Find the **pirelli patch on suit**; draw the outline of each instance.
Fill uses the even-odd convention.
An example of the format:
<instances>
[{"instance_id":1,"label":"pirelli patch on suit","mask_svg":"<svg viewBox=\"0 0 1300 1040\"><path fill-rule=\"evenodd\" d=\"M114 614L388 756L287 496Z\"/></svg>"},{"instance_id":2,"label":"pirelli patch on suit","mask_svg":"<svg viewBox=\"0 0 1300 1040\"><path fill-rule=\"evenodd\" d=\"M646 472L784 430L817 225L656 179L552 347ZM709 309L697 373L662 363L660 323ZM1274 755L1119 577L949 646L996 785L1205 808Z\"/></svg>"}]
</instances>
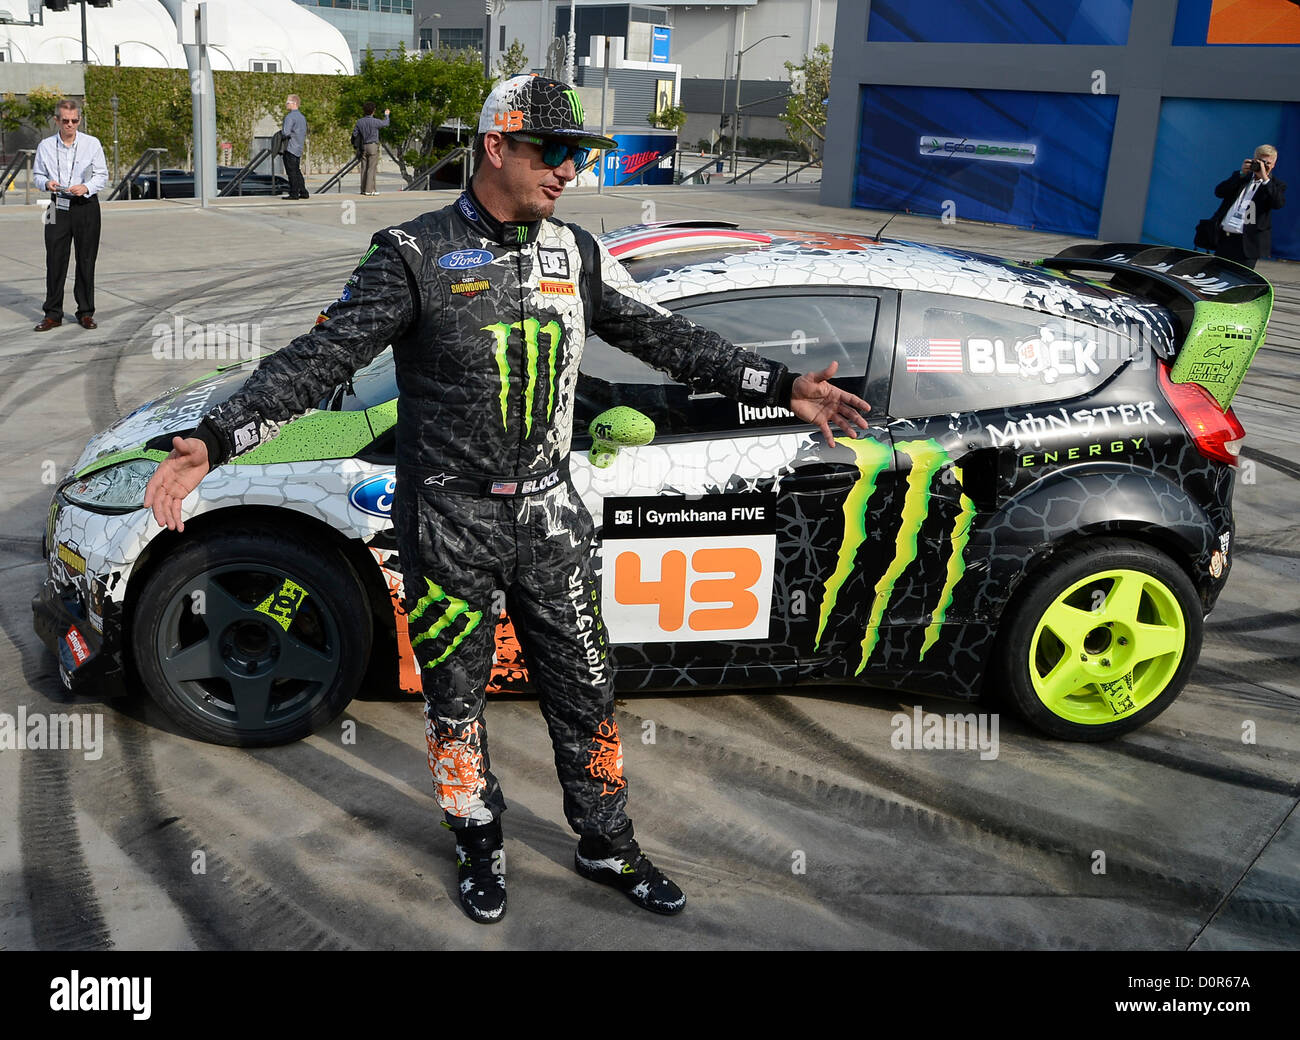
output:
<instances>
[{"instance_id":1,"label":"pirelli patch on suit","mask_svg":"<svg viewBox=\"0 0 1300 1040\"><path fill-rule=\"evenodd\" d=\"M571 296L575 295L575 287L573 282L569 281L541 280L539 288L541 293L547 295L560 295Z\"/></svg>"}]
</instances>

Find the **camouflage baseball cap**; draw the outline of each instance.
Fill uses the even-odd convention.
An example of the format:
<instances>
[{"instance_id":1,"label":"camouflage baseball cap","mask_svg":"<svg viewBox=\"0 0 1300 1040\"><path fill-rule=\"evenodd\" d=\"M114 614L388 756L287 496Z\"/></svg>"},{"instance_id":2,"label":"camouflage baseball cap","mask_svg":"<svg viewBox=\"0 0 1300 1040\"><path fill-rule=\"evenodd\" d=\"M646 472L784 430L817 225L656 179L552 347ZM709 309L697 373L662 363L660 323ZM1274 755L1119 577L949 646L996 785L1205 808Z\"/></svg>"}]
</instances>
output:
<instances>
[{"instance_id":1,"label":"camouflage baseball cap","mask_svg":"<svg viewBox=\"0 0 1300 1040\"><path fill-rule=\"evenodd\" d=\"M598 149L614 149L618 145L613 139L586 132L583 126L584 112L577 91L562 82L538 76L523 74L505 79L492 90L482 108L478 129L480 134L492 131L532 133L539 136L570 139L583 147Z\"/></svg>"}]
</instances>

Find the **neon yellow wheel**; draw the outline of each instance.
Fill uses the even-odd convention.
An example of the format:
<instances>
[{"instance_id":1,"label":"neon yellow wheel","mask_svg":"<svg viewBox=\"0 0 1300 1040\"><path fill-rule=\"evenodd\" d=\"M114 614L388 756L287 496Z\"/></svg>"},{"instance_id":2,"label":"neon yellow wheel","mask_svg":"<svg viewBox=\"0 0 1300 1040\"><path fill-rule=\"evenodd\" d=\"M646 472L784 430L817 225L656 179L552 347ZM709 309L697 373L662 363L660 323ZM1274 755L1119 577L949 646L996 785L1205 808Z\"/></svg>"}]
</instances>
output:
<instances>
[{"instance_id":1,"label":"neon yellow wheel","mask_svg":"<svg viewBox=\"0 0 1300 1040\"><path fill-rule=\"evenodd\" d=\"M1075 583L1052 603L1037 626L1031 645L1030 678L1038 697L1050 712L1080 725L1109 724L1152 703L1165 690L1183 658L1186 635L1185 619L1176 596L1157 578L1139 571L1117 569L1100 572Z\"/></svg>"},{"instance_id":2,"label":"neon yellow wheel","mask_svg":"<svg viewBox=\"0 0 1300 1040\"><path fill-rule=\"evenodd\" d=\"M1168 706L1181 689L1199 653L1202 615L1198 599L1187 575L1164 554L1136 543L1105 539L1065 552L1031 587L1008 620L1011 628L1005 640L1007 680L1018 706L1031 722L1054 735L1081 740L1104 739L1140 726Z\"/></svg>"}]
</instances>

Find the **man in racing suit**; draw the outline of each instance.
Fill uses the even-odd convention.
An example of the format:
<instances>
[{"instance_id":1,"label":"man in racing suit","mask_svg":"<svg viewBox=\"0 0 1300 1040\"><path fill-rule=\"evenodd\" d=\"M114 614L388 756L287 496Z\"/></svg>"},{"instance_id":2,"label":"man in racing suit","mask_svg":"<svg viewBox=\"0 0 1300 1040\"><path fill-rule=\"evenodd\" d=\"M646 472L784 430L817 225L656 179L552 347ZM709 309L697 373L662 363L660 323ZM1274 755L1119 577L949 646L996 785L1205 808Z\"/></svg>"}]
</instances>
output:
<instances>
[{"instance_id":1,"label":"man in racing suit","mask_svg":"<svg viewBox=\"0 0 1300 1040\"><path fill-rule=\"evenodd\" d=\"M239 393L209 413L191 438L180 438L150 483L146 499L161 523L182 529L180 503L208 470L272 437L282 422L305 411L392 343L398 384L397 479L393 510L410 637L422 678L430 765L439 804L456 835L462 906L475 921L498 921L505 911L501 788L491 770L483 714L494 644L493 590L502 589L551 736L567 819L580 840L575 866L585 877L617 886L642 907L665 914L682 910L686 897L638 849L628 815L607 648L589 552L595 525L567 477L577 373L585 338L591 330L702 392L716 391L755 405L786 405L830 435L830 420L852 435L866 403L828 383L834 369L794 379L782 365L743 351L653 303L591 234L550 218L556 200L592 147L611 147L614 142L585 133L576 93L557 81L521 75L500 83L483 106L474 186L450 206L377 233L339 297L310 332L263 361Z\"/></svg>"}]
</instances>

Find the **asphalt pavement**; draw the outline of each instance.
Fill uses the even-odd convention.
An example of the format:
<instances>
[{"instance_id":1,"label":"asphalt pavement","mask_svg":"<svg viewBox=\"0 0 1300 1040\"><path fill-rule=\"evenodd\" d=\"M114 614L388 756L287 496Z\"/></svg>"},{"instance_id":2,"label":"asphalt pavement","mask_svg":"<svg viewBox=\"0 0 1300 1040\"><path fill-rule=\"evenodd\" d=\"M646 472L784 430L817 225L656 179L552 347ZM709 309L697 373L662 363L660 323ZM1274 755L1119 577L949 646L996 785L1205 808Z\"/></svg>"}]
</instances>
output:
<instances>
[{"instance_id":1,"label":"asphalt pavement","mask_svg":"<svg viewBox=\"0 0 1300 1040\"><path fill-rule=\"evenodd\" d=\"M103 754L0 749L0 949L1010 949L1300 949L1300 671L1297 581L1300 577L1300 264L1260 263L1278 291L1270 334L1234 405L1249 434L1236 500L1237 536L1231 580L1208 624L1201 662L1176 705L1142 730L1100 746L1048 741L1002 713L999 754L894 749L890 741L895 713L961 711L960 705L885 690L711 691L620 698L632 811L643 847L689 894L683 915L661 920L575 875L545 728L533 701L504 698L488 706L495 766L505 789L511 911L500 926L475 926L458 910L450 838L436 823L418 701L373 689L327 729L290 747L251 751L208 746L178 734L144 696L106 703L64 694L51 656L32 633L30 602L45 570L38 551L52 487L91 436L155 395L213 368L211 361L157 357L155 327L184 321L256 324L263 350L288 343L336 296L373 231L452 201L454 192L314 196L307 201L137 202L105 205L97 278L97 330L85 331L69 321L37 336L44 289L42 225L38 207L0 206L0 713L74 711L103 714ZM596 231L653 219L718 217L757 227L876 231L888 214L820 207L816 187L573 189L557 214ZM1028 259L1052 255L1077 237L898 215L888 235ZM356 743L345 743L343 722L355 722Z\"/></svg>"}]
</instances>

